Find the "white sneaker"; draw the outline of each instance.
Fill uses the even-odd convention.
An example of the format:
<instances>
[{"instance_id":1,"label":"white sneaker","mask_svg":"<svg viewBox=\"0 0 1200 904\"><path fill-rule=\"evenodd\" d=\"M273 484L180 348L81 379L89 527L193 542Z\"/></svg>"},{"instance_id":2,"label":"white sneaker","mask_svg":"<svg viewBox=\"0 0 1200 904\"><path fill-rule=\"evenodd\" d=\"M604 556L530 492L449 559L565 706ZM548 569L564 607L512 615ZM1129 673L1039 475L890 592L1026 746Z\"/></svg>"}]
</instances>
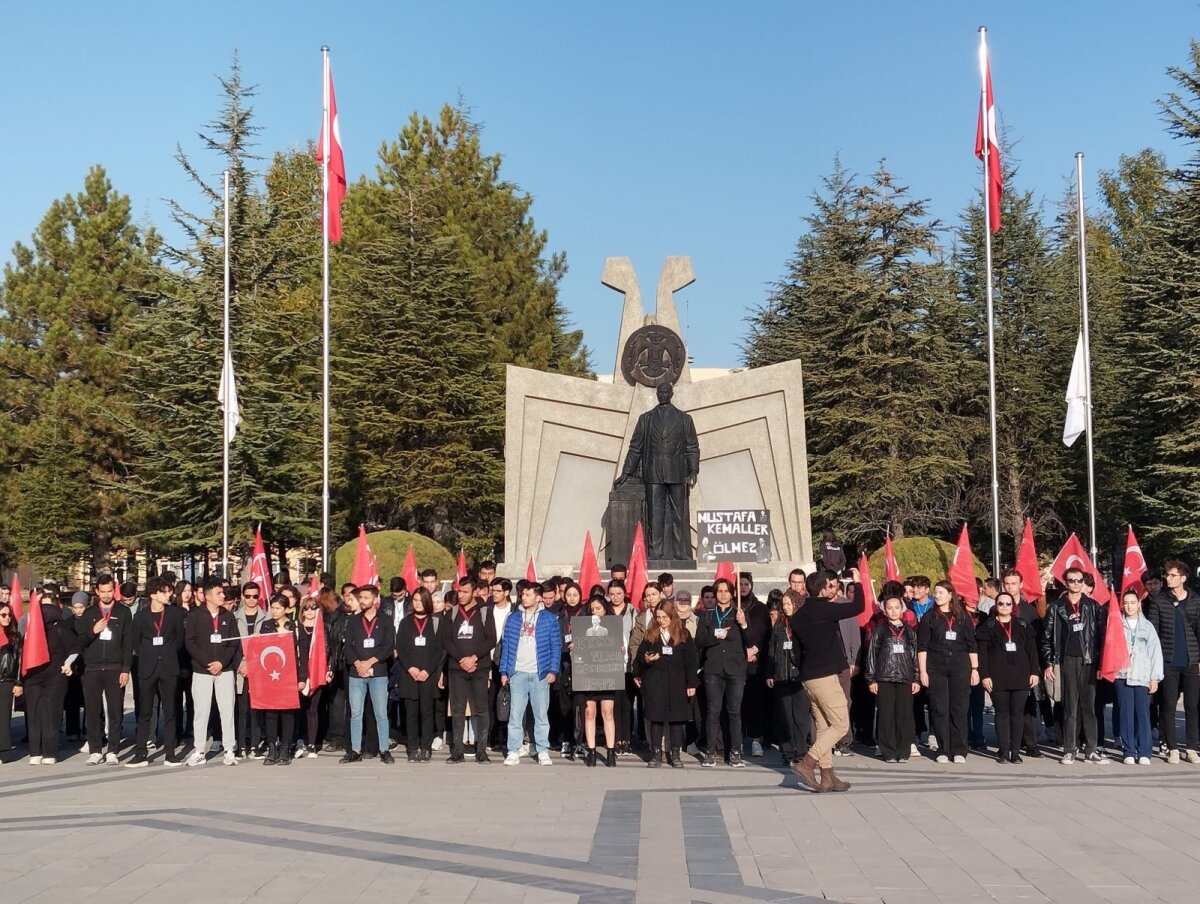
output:
<instances>
[{"instance_id":1,"label":"white sneaker","mask_svg":"<svg viewBox=\"0 0 1200 904\"><path fill-rule=\"evenodd\" d=\"M206 758L204 753L198 750L190 755L186 762L187 766L192 767L197 767L204 766L206 762Z\"/></svg>"},{"instance_id":2,"label":"white sneaker","mask_svg":"<svg viewBox=\"0 0 1200 904\"><path fill-rule=\"evenodd\" d=\"M1124 757L1123 761L1122 761L1124 765L1135 765L1136 762L1135 758L1130 756L1131 757Z\"/></svg>"},{"instance_id":3,"label":"white sneaker","mask_svg":"<svg viewBox=\"0 0 1200 904\"><path fill-rule=\"evenodd\" d=\"M44 757L38 756L30 756L28 760L29 765L41 765Z\"/></svg>"},{"instance_id":4,"label":"white sneaker","mask_svg":"<svg viewBox=\"0 0 1200 904\"><path fill-rule=\"evenodd\" d=\"M914 743L910 745L910 756L914 757L920 755L917 744Z\"/></svg>"},{"instance_id":5,"label":"white sneaker","mask_svg":"<svg viewBox=\"0 0 1200 904\"><path fill-rule=\"evenodd\" d=\"M110 752L105 755L104 761L106 765L118 765L119 761L118 756L114 753Z\"/></svg>"},{"instance_id":6,"label":"white sneaker","mask_svg":"<svg viewBox=\"0 0 1200 904\"><path fill-rule=\"evenodd\" d=\"M444 742L443 738L439 735L433 739L430 746L432 750L441 750L444 746Z\"/></svg>"},{"instance_id":7,"label":"white sneaker","mask_svg":"<svg viewBox=\"0 0 1200 904\"><path fill-rule=\"evenodd\" d=\"M294 758L300 758L306 756L307 750L306 745L302 742L297 742L296 749L294 754Z\"/></svg>"},{"instance_id":8,"label":"white sneaker","mask_svg":"<svg viewBox=\"0 0 1200 904\"><path fill-rule=\"evenodd\" d=\"M154 740L150 740L147 744L147 753L150 754L156 753L159 748L159 745L157 745Z\"/></svg>"},{"instance_id":9,"label":"white sneaker","mask_svg":"<svg viewBox=\"0 0 1200 904\"><path fill-rule=\"evenodd\" d=\"M1087 758L1087 762L1092 764L1099 765L1107 764L1108 761L1106 757L1098 751L1093 751Z\"/></svg>"},{"instance_id":10,"label":"white sneaker","mask_svg":"<svg viewBox=\"0 0 1200 904\"><path fill-rule=\"evenodd\" d=\"M1076 756L1074 753L1065 753L1062 757L1060 762L1064 765L1070 765L1075 762Z\"/></svg>"},{"instance_id":11,"label":"white sneaker","mask_svg":"<svg viewBox=\"0 0 1200 904\"><path fill-rule=\"evenodd\" d=\"M1142 757L1137 760L1138 765L1147 766L1151 764L1151 761L1149 757Z\"/></svg>"},{"instance_id":12,"label":"white sneaker","mask_svg":"<svg viewBox=\"0 0 1200 904\"><path fill-rule=\"evenodd\" d=\"M89 754L90 750L89 743L85 741L80 749L80 754Z\"/></svg>"},{"instance_id":13,"label":"white sneaker","mask_svg":"<svg viewBox=\"0 0 1200 904\"><path fill-rule=\"evenodd\" d=\"M931 734L928 737L927 745L929 750L936 752L939 748L938 741L935 735Z\"/></svg>"},{"instance_id":14,"label":"white sneaker","mask_svg":"<svg viewBox=\"0 0 1200 904\"><path fill-rule=\"evenodd\" d=\"M309 749L306 754L306 758L318 758L318 751L315 749Z\"/></svg>"},{"instance_id":15,"label":"white sneaker","mask_svg":"<svg viewBox=\"0 0 1200 904\"><path fill-rule=\"evenodd\" d=\"M233 752L228 750L224 752L223 765L228 766L236 765L238 763L238 759Z\"/></svg>"},{"instance_id":16,"label":"white sneaker","mask_svg":"<svg viewBox=\"0 0 1200 904\"><path fill-rule=\"evenodd\" d=\"M92 766L101 764L105 757L100 753L94 753L89 756L85 762L85 765Z\"/></svg>"},{"instance_id":17,"label":"white sneaker","mask_svg":"<svg viewBox=\"0 0 1200 904\"><path fill-rule=\"evenodd\" d=\"M520 756L517 752L507 753L502 765L509 766L514 766L519 765L520 760Z\"/></svg>"},{"instance_id":18,"label":"white sneaker","mask_svg":"<svg viewBox=\"0 0 1200 904\"><path fill-rule=\"evenodd\" d=\"M763 746L759 740L753 740L751 747L751 757L762 757L764 754Z\"/></svg>"},{"instance_id":19,"label":"white sneaker","mask_svg":"<svg viewBox=\"0 0 1200 904\"><path fill-rule=\"evenodd\" d=\"M552 766L553 762L548 751L544 750L537 755L537 761L539 766Z\"/></svg>"},{"instance_id":20,"label":"white sneaker","mask_svg":"<svg viewBox=\"0 0 1200 904\"><path fill-rule=\"evenodd\" d=\"M1191 764L1200 764L1200 752L1193 750L1188 750L1186 753L1187 762Z\"/></svg>"},{"instance_id":21,"label":"white sneaker","mask_svg":"<svg viewBox=\"0 0 1200 904\"><path fill-rule=\"evenodd\" d=\"M41 765L56 765L56 757L43 757L41 760Z\"/></svg>"},{"instance_id":22,"label":"white sneaker","mask_svg":"<svg viewBox=\"0 0 1200 904\"><path fill-rule=\"evenodd\" d=\"M522 743L518 750L518 754L521 756L528 756L530 753L530 748L528 743Z\"/></svg>"},{"instance_id":23,"label":"white sneaker","mask_svg":"<svg viewBox=\"0 0 1200 904\"><path fill-rule=\"evenodd\" d=\"M966 757L962 755L955 755L953 758L953 762L956 764L966 764Z\"/></svg>"},{"instance_id":24,"label":"white sneaker","mask_svg":"<svg viewBox=\"0 0 1200 904\"><path fill-rule=\"evenodd\" d=\"M1174 765L1180 763L1180 755L1178 750L1170 750L1167 756L1167 763Z\"/></svg>"},{"instance_id":25,"label":"white sneaker","mask_svg":"<svg viewBox=\"0 0 1200 904\"><path fill-rule=\"evenodd\" d=\"M939 764L948 764L950 761L948 757L945 754L941 754L936 757L936 762Z\"/></svg>"}]
</instances>

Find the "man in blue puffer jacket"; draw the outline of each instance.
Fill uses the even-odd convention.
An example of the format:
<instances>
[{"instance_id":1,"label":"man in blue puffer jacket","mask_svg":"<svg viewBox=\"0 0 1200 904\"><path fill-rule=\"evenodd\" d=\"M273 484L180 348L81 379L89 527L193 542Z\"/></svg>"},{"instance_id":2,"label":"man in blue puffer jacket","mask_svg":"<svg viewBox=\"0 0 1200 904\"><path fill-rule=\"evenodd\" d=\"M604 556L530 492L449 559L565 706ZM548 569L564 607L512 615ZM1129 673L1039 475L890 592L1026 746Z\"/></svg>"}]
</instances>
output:
<instances>
[{"instance_id":1,"label":"man in blue puffer jacket","mask_svg":"<svg viewBox=\"0 0 1200 904\"><path fill-rule=\"evenodd\" d=\"M500 676L501 684L509 687L511 695L506 766L517 765L519 761L526 707L532 708L534 727L534 749L539 765L550 766L548 712L550 700L550 686L557 678L561 659L562 637L557 616L542 605L543 587L535 582L521 581L518 585L520 608L506 619L501 647Z\"/></svg>"}]
</instances>

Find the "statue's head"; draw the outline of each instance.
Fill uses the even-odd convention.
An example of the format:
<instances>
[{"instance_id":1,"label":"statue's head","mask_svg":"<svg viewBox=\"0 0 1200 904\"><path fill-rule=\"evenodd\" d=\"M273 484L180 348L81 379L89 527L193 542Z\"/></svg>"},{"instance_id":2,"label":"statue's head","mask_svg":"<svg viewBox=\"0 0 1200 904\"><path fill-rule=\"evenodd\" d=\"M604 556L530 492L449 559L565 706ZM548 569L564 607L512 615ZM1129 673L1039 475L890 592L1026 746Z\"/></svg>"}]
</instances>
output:
<instances>
[{"instance_id":1,"label":"statue's head","mask_svg":"<svg viewBox=\"0 0 1200 904\"><path fill-rule=\"evenodd\" d=\"M659 404L665 404L671 401L673 393L673 384L670 382L659 383L656 390Z\"/></svg>"}]
</instances>

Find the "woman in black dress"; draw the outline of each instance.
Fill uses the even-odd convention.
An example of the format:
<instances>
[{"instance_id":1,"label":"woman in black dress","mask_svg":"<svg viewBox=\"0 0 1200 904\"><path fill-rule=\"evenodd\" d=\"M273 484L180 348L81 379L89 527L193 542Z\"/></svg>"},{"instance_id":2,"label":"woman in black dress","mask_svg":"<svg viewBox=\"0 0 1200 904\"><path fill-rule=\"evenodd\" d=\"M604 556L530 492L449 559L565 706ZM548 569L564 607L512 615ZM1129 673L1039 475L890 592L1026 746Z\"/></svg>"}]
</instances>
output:
<instances>
[{"instance_id":1,"label":"woman in black dress","mask_svg":"<svg viewBox=\"0 0 1200 904\"><path fill-rule=\"evenodd\" d=\"M1002 763L1021 763L1019 751L1023 734L1024 706L1030 692L1038 683L1040 673L1036 636L1031 628L1014 616L1015 604L1013 596L1002 591L997 597L990 618L980 625L977 637L980 673L983 687L991 696L995 712L995 724L999 747L997 762Z\"/></svg>"},{"instance_id":2,"label":"woman in black dress","mask_svg":"<svg viewBox=\"0 0 1200 904\"><path fill-rule=\"evenodd\" d=\"M613 691L574 692L577 709L582 702L583 730L586 748L585 757L585 766L594 767L597 761L596 746L596 717L598 709L602 719L607 753L606 766L615 767L617 735L614 713L617 692ZM601 617L612 613L603 597L593 597L588 602L586 609L587 615ZM572 635L579 628L573 627ZM569 650L573 642L566 645Z\"/></svg>"},{"instance_id":3,"label":"woman in black dress","mask_svg":"<svg viewBox=\"0 0 1200 904\"><path fill-rule=\"evenodd\" d=\"M664 735L669 733L668 763L675 768L683 767L681 755L684 739L685 725L691 716L691 699L695 694L698 683L699 657L695 644L679 619L674 601L668 600L659 604L655 612L655 622L649 628L635 655L633 673L641 688L646 717L650 726L651 756L648 766L659 767L663 761L662 747Z\"/></svg>"},{"instance_id":4,"label":"woman in black dress","mask_svg":"<svg viewBox=\"0 0 1200 904\"><path fill-rule=\"evenodd\" d=\"M435 708L438 698L438 681L446 661L446 651L440 634L442 617L435 614L432 595L424 587L417 587L410 599L410 610L401 621L397 635L397 652L399 668L398 692L405 705L407 758L409 762L430 762L435 726Z\"/></svg>"}]
</instances>

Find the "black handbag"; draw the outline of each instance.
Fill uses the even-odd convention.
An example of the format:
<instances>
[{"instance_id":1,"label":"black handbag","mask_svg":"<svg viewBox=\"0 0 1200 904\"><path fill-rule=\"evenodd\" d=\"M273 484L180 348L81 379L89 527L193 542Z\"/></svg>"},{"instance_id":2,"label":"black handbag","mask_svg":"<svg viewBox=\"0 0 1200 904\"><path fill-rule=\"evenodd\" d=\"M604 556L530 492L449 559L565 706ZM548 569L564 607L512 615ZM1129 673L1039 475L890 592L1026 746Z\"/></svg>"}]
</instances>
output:
<instances>
[{"instance_id":1,"label":"black handbag","mask_svg":"<svg viewBox=\"0 0 1200 904\"><path fill-rule=\"evenodd\" d=\"M495 716L498 722L508 722L511 710L511 691L508 685L506 684L500 687L497 693L495 708Z\"/></svg>"}]
</instances>

